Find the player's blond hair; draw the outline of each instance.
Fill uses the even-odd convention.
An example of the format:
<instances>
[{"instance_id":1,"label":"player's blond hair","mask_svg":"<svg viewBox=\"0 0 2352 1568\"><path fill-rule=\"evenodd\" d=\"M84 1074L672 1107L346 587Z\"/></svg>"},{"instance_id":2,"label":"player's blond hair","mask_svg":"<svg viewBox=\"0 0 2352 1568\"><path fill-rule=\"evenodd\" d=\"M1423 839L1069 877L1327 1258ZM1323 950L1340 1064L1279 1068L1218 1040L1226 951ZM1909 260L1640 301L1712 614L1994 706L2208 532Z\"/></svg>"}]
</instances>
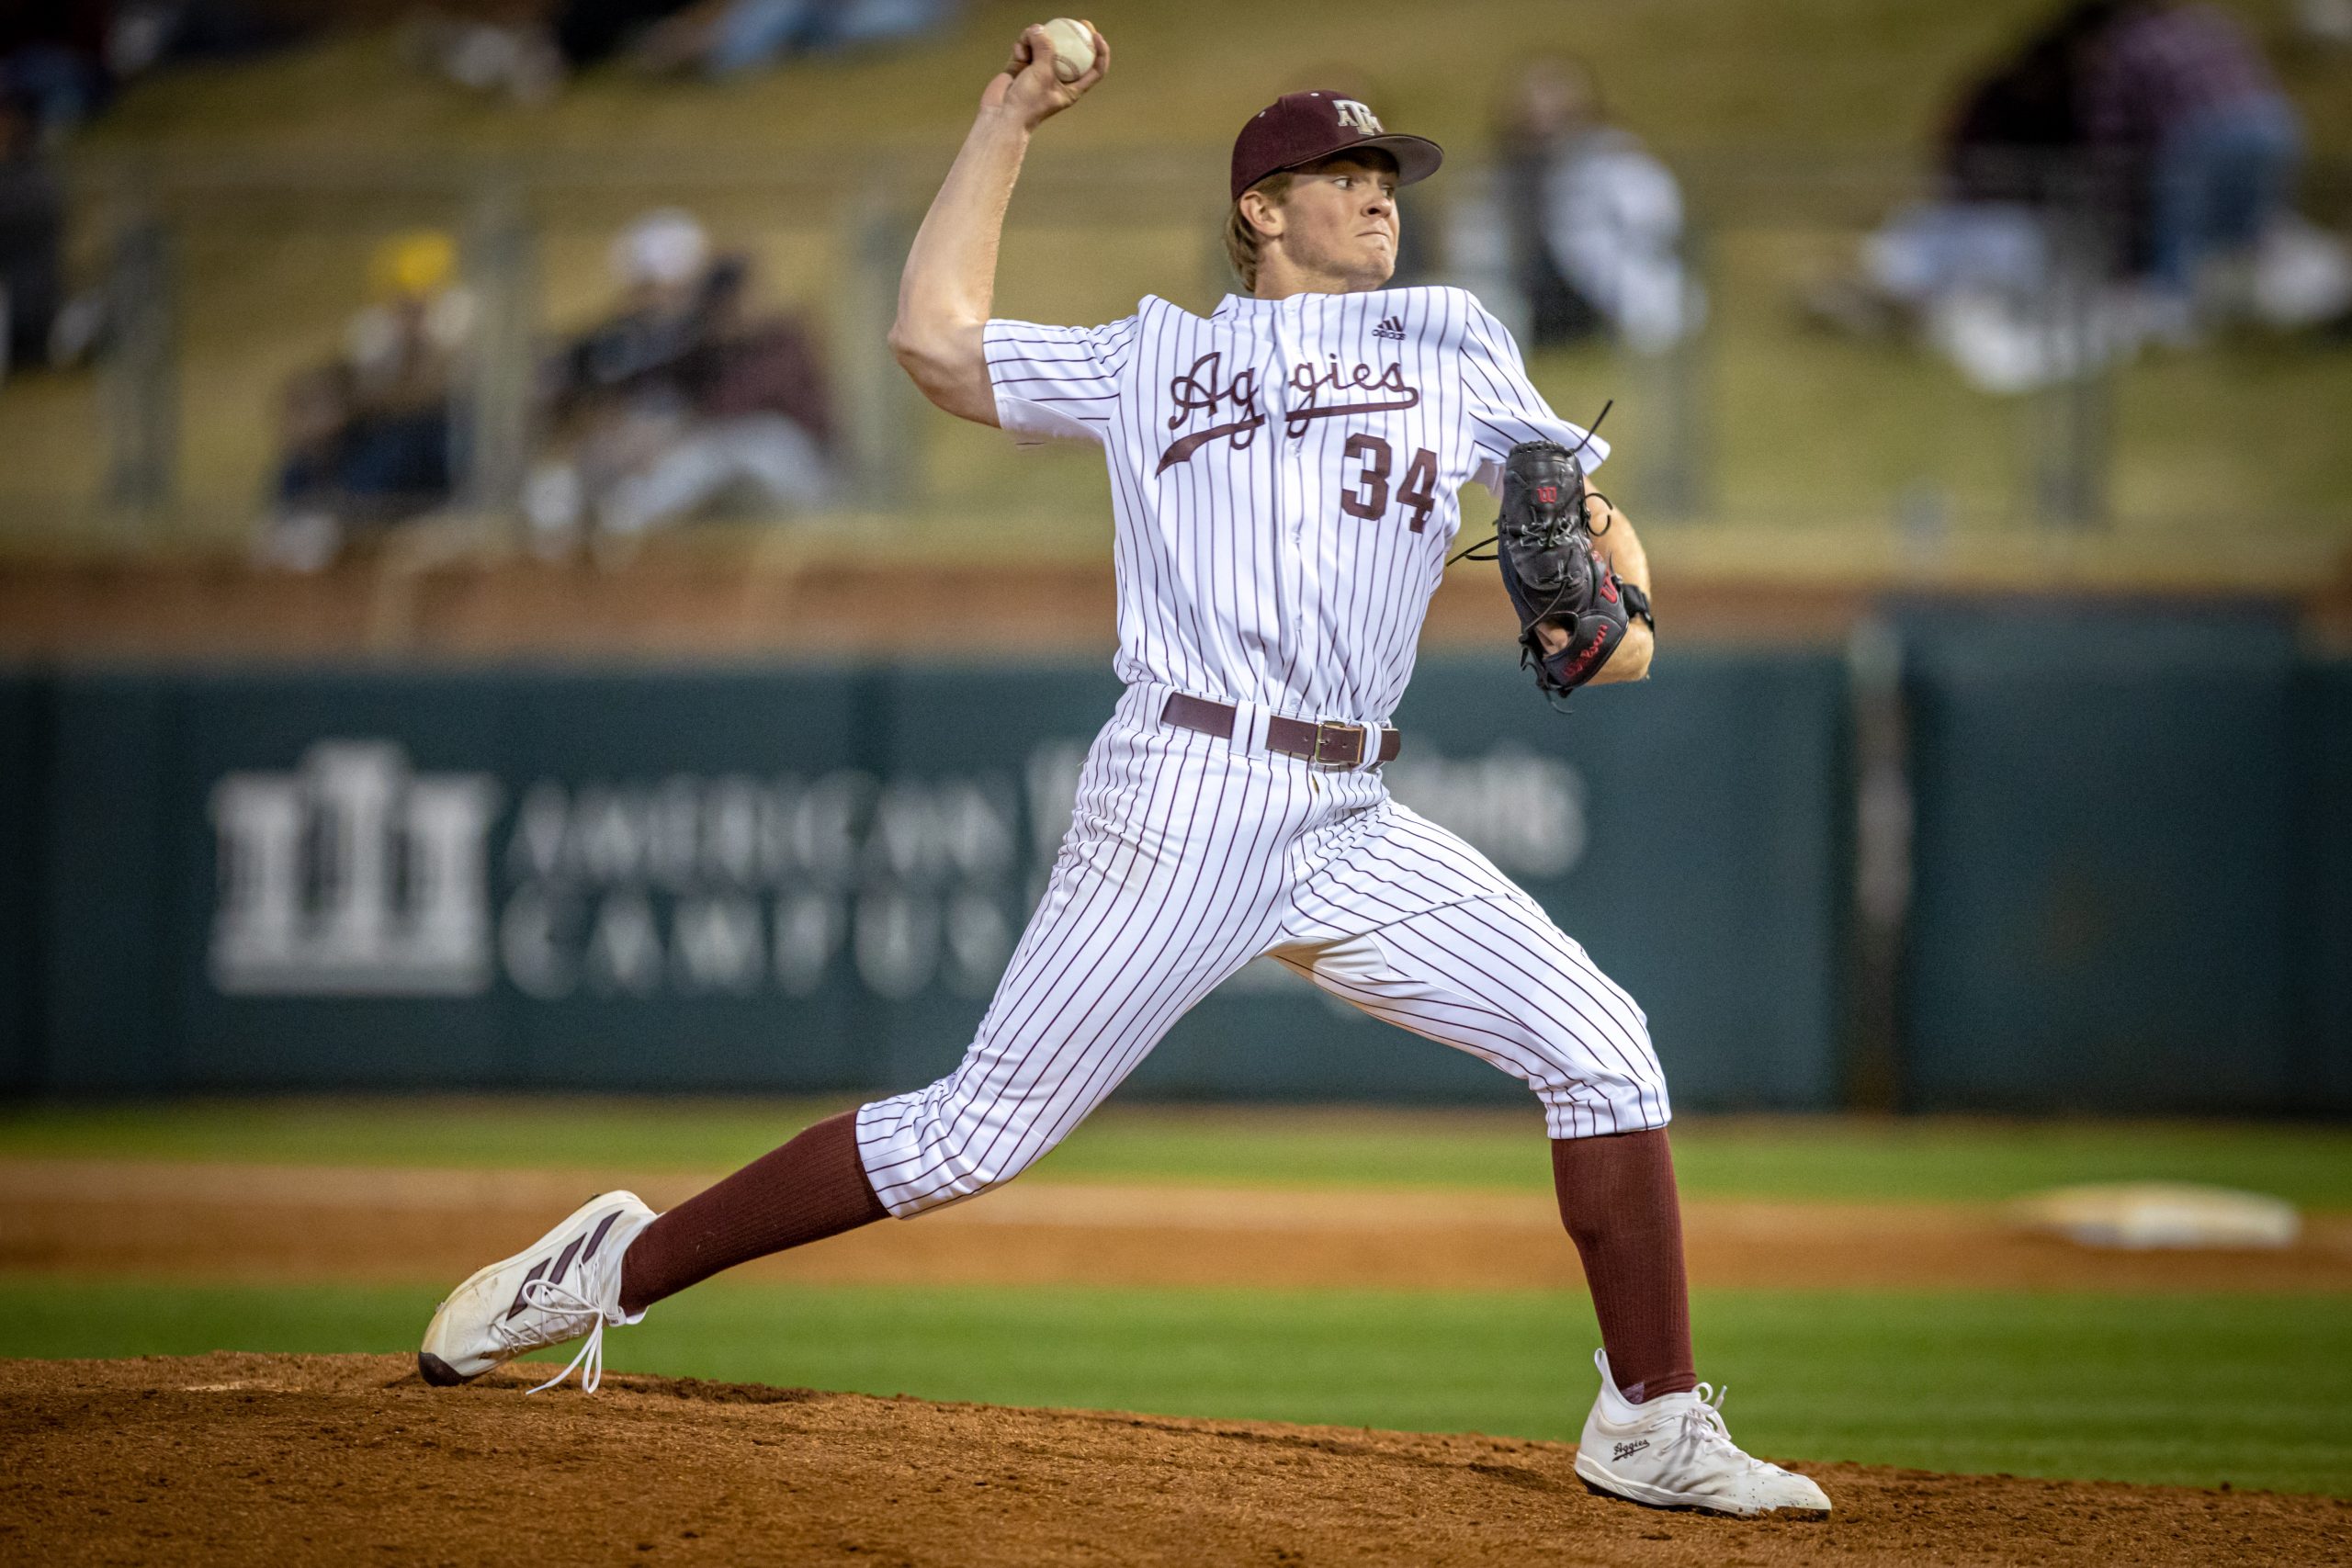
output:
<instances>
[{"instance_id":1,"label":"player's blond hair","mask_svg":"<svg viewBox=\"0 0 2352 1568\"><path fill-rule=\"evenodd\" d=\"M1237 199L1230 209L1224 237L1227 256L1245 290L1255 291L1262 243L1265 237L1248 218ZM1250 188L1261 194L1269 202L1278 206L1285 199L1293 181L1292 172L1282 171L1267 176Z\"/></svg>"}]
</instances>

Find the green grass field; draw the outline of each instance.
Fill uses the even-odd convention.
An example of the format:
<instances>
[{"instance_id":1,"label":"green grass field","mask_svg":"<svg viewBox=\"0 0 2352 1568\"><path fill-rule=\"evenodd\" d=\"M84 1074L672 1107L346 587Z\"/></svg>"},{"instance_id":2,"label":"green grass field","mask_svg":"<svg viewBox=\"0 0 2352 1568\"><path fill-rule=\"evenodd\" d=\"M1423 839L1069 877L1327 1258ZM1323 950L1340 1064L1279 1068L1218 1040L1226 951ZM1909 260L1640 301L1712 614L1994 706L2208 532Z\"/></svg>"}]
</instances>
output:
<instances>
[{"instance_id":1,"label":"green grass field","mask_svg":"<svg viewBox=\"0 0 2352 1568\"><path fill-rule=\"evenodd\" d=\"M1966 1471L2324 1492L2352 1498L2352 1309L2328 1296L1714 1290L1694 1303L1702 1372L1737 1390L1729 1413L1742 1440L1773 1454ZM804 1287L721 1281L674 1300L610 1343L614 1369L920 1396L1574 1438L1589 1398L1593 1323L1583 1297L1533 1292ZM720 1168L758 1154L833 1104L815 1101L290 1100L19 1109L0 1115L0 1158L168 1159L650 1172ZM2352 1130L2341 1127L1734 1118L1678 1123L1678 1157L1692 1194L1853 1201L1982 1201L2077 1180L2168 1178L2252 1187L2322 1210L2352 1208ZM1030 1179L1543 1190L1548 1179L1538 1126L1527 1115L1113 1107L1089 1122ZM434 1303L431 1291L342 1285L0 1276L0 1356L184 1355L210 1349L407 1351Z\"/></svg>"},{"instance_id":2,"label":"green grass field","mask_svg":"<svg viewBox=\"0 0 2352 1568\"><path fill-rule=\"evenodd\" d=\"M1951 1470L2352 1495L2352 1312L2314 1310L2309 1299L1702 1291L1694 1303L1702 1371L1736 1392L1726 1411L1742 1443L1766 1454ZM1575 1439L1590 1398L1593 1320L1582 1297L1547 1294L771 1287L719 1283L683 1295L607 1342L610 1369L958 1400ZM435 1303L430 1292L325 1286L270 1287L51 1280L0 1275L0 1356L184 1354L217 1349L407 1352Z\"/></svg>"},{"instance_id":3,"label":"green grass field","mask_svg":"<svg viewBox=\"0 0 2352 1568\"><path fill-rule=\"evenodd\" d=\"M0 1110L0 1157L172 1159L514 1168L562 1168L610 1174L720 1170L749 1161L847 1101L793 1100L293 1100ZM2255 1189L2315 1209L2352 1210L2352 1129L2339 1124L2011 1122L1989 1119L1684 1118L1674 1128L1676 1156L1684 1190L1695 1195L1845 1201L1990 1201L2078 1181L2171 1179ZM1162 1180L1229 1185L1476 1188L1549 1190L1549 1168L1534 1112L1113 1107L1091 1118L1027 1179Z\"/></svg>"}]
</instances>

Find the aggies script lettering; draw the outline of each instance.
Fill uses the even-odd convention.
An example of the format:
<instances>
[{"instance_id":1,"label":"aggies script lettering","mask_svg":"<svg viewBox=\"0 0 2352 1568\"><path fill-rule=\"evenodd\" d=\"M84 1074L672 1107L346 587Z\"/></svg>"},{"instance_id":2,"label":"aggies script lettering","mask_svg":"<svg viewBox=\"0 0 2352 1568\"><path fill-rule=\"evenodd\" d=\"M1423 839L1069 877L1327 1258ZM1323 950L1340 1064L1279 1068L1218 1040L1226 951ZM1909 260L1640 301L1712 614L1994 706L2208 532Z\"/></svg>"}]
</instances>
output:
<instances>
[{"instance_id":1,"label":"aggies script lettering","mask_svg":"<svg viewBox=\"0 0 2352 1568\"><path fill-rule=\"evenodd\" d=\"M1177 438L1162 453L1154 474L1185 461L1208 442L1229 437L1236 451L1247 449L1268 421L1259 403L1259 378L1254 367L1238 368L1228 382L1222 379L1222 350L1202 355L1188 370L1170 378L1169 395L1173 409L1167 424L1172 432L1196 414L1232 416ZM1336 355L1322 367L1303 364L1295 367L1287 382L1295 399L1284 413L1284 433L1294 440L1304 435L1314 421L1353 414L1390 412L1413 408L1420 402L1421 391L1405 380L1400 365L1392 363L1377 373L1363 362L1344 369ZM1377 400L1323 402L1326 396L1343 396L1359 392L1388 394Z\"/></svg>"}]
</instances>

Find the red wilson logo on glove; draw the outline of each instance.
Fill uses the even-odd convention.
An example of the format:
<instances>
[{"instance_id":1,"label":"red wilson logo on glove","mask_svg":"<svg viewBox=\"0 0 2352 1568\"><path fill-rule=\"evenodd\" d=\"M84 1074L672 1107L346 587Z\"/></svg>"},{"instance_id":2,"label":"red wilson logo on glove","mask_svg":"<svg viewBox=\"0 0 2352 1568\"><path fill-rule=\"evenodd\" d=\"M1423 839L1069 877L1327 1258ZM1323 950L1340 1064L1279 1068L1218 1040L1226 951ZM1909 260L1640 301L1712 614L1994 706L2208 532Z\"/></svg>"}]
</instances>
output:
<instances>
[{"instance_id":1,"label":"red wilson logo on glove","mask_svg":"<svg viewBox=\"0 0 2352 1568\"><path fill-rule=\"evenodd\" d=\"M1558 674L1558 678L1564 685L1575 686L1592 670L1597 667L1609 647L1609 638L1614 627L1604 625L1597 630L1594 640L1571 665Z\"/></svg>"}]
</instances>

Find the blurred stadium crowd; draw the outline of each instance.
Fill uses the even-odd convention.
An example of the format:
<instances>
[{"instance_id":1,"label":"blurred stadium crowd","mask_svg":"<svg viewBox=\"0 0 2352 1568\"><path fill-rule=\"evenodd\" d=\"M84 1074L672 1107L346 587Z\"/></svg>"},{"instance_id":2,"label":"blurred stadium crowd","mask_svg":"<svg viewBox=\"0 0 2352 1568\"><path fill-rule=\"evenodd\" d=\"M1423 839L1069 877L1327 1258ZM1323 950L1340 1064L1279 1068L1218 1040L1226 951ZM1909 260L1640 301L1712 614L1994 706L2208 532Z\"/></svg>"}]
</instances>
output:
<instances>
[{"instance_id":1,"label":"blurred stadium crowd","mask_svg":"<svg viewBox=\"0 0 2352 1568\"><path fill-rule=\"evenodd\" d=\"M829 388L810 327L797 316L757 316L748 305L752 266L742 256L713 254L704 226L683 209L649 211L613 241L610 259L616 293L610 312L547 354L534 398L542 436L524 496L531 539L538 553L559 558L585 545L606 561L624 555L650 530L732 500L764 512L789 513L822 506L834 489ZM352 317L340 355L298 376L286 390L277 499L258 548L266 561L302 570L327 564L351 536L427 513L452 499L461 468L463 379L457 369L475 318L475 301L458 277L456 241L429 230L387 240L375 258L375 301Z\"/></svg>"},{"instance_id":2,"label":"blurred stadium crowd","mask_svg":"<svg viewBox=\"0 0 2352 1568\"><path fill-rule=\"evenodd\" d=\"M1925 195L1884 215L1843 269L1805 287L1797 306L1819 328L1939 355L1984 392L2030 392L2155 350L2194 353L2217 333L2248 325L2323 344L2352 344L2352 246L2296 207L2305 138L2258 40L2232 14L2195 0L2068 0L1954 88ZM610 240L611 305L537 352L525 510L538 551L621 556L653 529L717 510L804 514L843 496L832 389L812 321L760 306L755 264L683 207L647 210ZM1438 237L1408 228L1398 283L1470 278L1533 348L1598 342L1656 356L1690 339L1710 316L1677 173L1617 120L1593 68L1568 55L1523 60L1491 109L1489 205ZM356 540L449 505L464 488L468 373L482 312L447 230L419 230L386 240L354 291L348 329L283 389L276 466L255 530L260 559L315 569ZM290 0L22 0L0 15L0 376L77 372L107 351L107 289L66 265L70 204L60 152L131 79L183 62L296 47L354 9ZM404 57L417 69L495 98L540 103L583 70L712 79L782 66L802 55L902 47L955 21L956 0L520 0L464 14L380 5L374 18L404 13ZM2299 0L2295 25L2320 46L2352 50L2352 0Z\"/></svg>"},{"instance_id":3,"label":"blurred stadium crowd","mask_svg":"<svg viewBox=\"0 0 2352 1568\"><path fill-rule=\"evenodd\" d=\"M2060 345L2060 353L2121 357L2150 339L2172 347L2194 347L2213 326L2245 318L2287 330L2342 326L2352 299L2352 265L2344 243L2297 214L2291 197L2304 147L2297 115L2254 38L2234 17L2206 5L2075 0L1962 88L1937 155L1940 186L1931 197L1894 213L1865 242L1854 273L1817 290L1811 304L1824 321L1865 334L1921 333L1945 349L1977 383L1998 389L2064 374L2072 366L2042 362L2049 338L2031 331L2036 304L2052 294L2066 244L2093 244L2110 289L2096 305L2087 339Z\"/></svg>"}]
</instances>

